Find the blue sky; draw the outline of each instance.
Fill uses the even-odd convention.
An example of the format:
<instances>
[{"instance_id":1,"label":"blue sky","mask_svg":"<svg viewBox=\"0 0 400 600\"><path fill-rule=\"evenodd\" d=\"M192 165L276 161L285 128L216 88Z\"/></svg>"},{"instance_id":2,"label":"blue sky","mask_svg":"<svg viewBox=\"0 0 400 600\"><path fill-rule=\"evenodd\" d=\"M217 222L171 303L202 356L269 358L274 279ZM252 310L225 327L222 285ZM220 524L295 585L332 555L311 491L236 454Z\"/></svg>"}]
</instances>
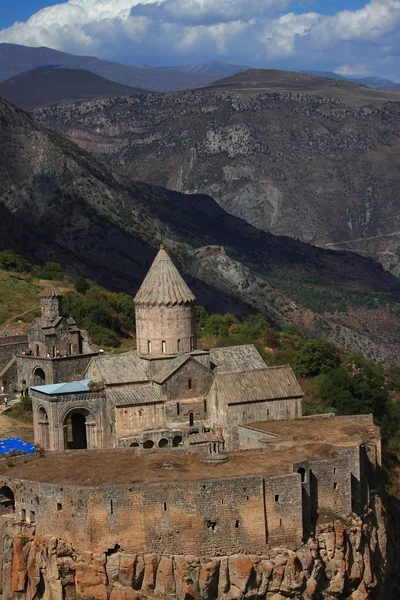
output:
<instances>
[{"instance_id":1,"label":"blue sky","mask_svg":"<svg viewBox=\"0 0 400 600\"><path fill-rule=\"evenodd\" d=\"M75 54L95 55L104 58L128 63L167 64L187 64L209 60L218 60L270 68L331 70L344 75L379 75L400 81L400 0L234 0L72 0L62 3L55 3L48 0L10 0L0 11L0 41L33 46L46 46Z\"/></svg>"}]
</instances>

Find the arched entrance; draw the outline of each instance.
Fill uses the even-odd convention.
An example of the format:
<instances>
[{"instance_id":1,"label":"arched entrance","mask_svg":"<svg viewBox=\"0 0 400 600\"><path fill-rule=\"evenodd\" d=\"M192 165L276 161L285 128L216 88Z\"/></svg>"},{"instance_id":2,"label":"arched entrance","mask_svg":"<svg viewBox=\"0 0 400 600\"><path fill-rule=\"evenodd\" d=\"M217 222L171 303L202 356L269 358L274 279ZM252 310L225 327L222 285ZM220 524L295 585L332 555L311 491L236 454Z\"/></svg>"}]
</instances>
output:
<instances>
[{"instance_id":1,"label":"arched entrance","mask_svg":"<svg viewBox=\"0 0 400 600\"><path fill-rule=\"evenodd\" d=\"M13 491L8 486L4 486L0 488L0 514L10 514L14 513L15 509L15 499Z\"/></svg>"},{"instance_id":2,"label":"arched entrance","mask_svg":"<svg viewBox=\"0 0 400 600\"><path fill-rule=\"evenodd\" d=\"M172 443L173 447L178 447L182 442L182 436L178 435L173 438L173 442Z\"/></svg>"},{"instance_id":3,"label":"arched entrance","mask_svg":"<svg viewBox=\"0 0 400 600\"><path fill-rule=\"evenodd\" d=\"M88 412L83 410L76 410L68 414L64 422L64 445L66 449L86 449L88 448L86 423L88 414Z\"/></svg>"},{"instance_id":4,"label":"arched entrance","mask_svg":"<svg viewBox=\"0 0 400 600\"><path fill-rule=\"evenodd\" d=\"M50 445L49 436L49 425L48 416L46 410L41 406L38 411L38 443L42 448L49 449Z\"/></svg>"},{"instance_id":5,"label":"arched entrance","mask_svg":"<svg viewBox=\"0 0 400 600\"><path fill-rule=\"evenodd\" d=\"M33 375L34 385L38 386L42 385L45 385L46 381L46 380L45 374L42 368L38 367L34 369Z\"/></svg>"}]
</instances>

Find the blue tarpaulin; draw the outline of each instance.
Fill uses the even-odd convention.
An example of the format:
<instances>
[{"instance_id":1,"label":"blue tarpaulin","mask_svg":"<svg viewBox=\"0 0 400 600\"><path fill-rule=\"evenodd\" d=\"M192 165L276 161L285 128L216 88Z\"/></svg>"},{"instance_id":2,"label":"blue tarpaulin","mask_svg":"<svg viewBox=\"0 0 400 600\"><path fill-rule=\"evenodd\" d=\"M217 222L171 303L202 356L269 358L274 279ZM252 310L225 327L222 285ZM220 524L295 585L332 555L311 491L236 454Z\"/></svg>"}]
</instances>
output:
<instances>
[{"instance_id":1,"label":"blue tarpaulin","mask_svg":"<svg viewBox=\"0 0 400 600\"><path fill-rule=\"evenodd\" d=\"M31 454L37 450L35 446L27 442L25 442L18 438L8 438L0 440L0 455L12 453Z\"/></svg>"}]
</instances>

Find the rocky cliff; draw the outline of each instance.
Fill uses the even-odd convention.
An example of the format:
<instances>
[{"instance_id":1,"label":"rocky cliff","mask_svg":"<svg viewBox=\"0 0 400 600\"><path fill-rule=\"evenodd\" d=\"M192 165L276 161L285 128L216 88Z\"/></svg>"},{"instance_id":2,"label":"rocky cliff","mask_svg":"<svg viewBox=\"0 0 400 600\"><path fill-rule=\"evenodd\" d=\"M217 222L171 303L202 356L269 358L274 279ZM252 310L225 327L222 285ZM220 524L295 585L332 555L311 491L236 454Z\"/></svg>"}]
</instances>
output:
<instances>
[{"instance_id":1,"label":"rocky cliff","mask_svg":"<svg viewBox=\"0 0 400 600\"><path fill-rule=\"evenodd\" d=\"M1 527L3 549L0 555L2 600L144 600L150 598L169 598L179 600L248 600L257 598L269 600L300 599L308 600L346 598L353 600L381 599L390 600L386 531L379 497L374 507L363 519L354 516L345 521L327 516L321 517L315 535L298 549L274 548L262 556L241 555L209 557L146 554L132 555L117 545L101 554L93 554L89 548L74 548L65 540L40 536L33 526L7 523L6 517L2 516Z\"/></svg>"},{"instance_id":2,"label":"rocky cliff","mask_svg":"<svg viewBox=\"0 0 400 600\"><path fill-rule=\"evenodd\" d=\"M400 96L368 89L353 83L336 81L298 74L266 71L247 71L202 90L164 94L152 94L145 98L114 99L48 107L35 112L37 121L65 134L82 147L96 155L113 169L132 178L187 193L210 194L225 210L262 230L326 247L348 249L376 258L396 275L400 273L399 252L400 215L397 194L400 183Z\"/></svg>"}]
</instances>

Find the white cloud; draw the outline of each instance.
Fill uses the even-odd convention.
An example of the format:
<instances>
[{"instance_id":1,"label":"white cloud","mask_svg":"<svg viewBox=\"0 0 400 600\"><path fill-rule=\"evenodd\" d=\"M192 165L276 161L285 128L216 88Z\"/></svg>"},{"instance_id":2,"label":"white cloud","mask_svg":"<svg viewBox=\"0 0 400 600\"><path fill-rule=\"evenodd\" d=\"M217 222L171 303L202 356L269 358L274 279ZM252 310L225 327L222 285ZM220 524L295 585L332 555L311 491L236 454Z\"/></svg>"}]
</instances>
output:
<instances>
[{"instance_id":1,"label":"white cloud","mask_svg":"<svg viewBox=\"0 0 400 600\"><path fill-rule=\"evenodd\" d=\"M176 60L182 63L217 58L250 64L281 68L315 68L335 70L342 74L363 74L363 65L368 65L368 71L380 75L393 75L400 79L400 68L396 59L400 52L400 0L371 0L358 10L344 10L330 16L308 11L298 15L299 0L208 0L71 0L39 11L24 23L18 23L0 32L0 41L33 46L42 45L78 54L95 54L103 58L159 64Z\"/></svg>"},{"instance_id":2,"label":"white cloud","mask_svg":"<svg viewBox=\"0 0 400 600\"><path fill-rule=\"evenodd\" d=\"M369 71L365 65L356 65L350 66L348 63L334 69L334 73L345 76L361 76L368 75Z\"/></svg>"}]
</instances>

